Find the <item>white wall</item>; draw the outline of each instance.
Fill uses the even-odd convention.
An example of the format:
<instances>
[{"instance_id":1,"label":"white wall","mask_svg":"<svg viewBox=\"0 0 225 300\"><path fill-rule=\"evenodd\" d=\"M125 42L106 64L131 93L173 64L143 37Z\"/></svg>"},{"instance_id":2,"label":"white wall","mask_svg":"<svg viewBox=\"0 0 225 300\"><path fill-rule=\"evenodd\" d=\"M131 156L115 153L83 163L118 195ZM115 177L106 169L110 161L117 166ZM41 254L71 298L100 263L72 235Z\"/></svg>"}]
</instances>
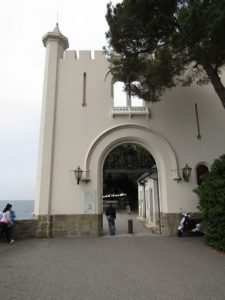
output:
<instances>
[{"instance_id":1,"label":"white wall","mask_svg":"<svg viewBox=\"0 0 225 300\"><path fill-rule=\"evenodd\" d=\"M225 123L225 112L217 96L211 86L203 87L194 86L187 88L178 87L167 93L160 102L152 104L146 104L150 110L150 118L143 116L111 116L111 109L113 105L112 90L112 77L108 72L108 63L101 51L95 52L95 59L91 59L90 51L79 52L79 59L77 59L75 51L66 51L64 58L59 60L58 71L58 80L56 92L55 114L52 161L51 196L51 214L85 214L85 196L87 191L96 202L96 208L94 213L100 213L102 209L102 170L105 158L112 148L124 142L135 142L147 149L153 156L157 164L159 179L159 194L161 211L173 213L183 211L195 211L198 201L193 191L196 186L196 178L194 172L195 167L201 160L210 164L225 151L225 142L223 130ZM84 171L88 170L89 182L76 185L73 172L69 172L79 165ZM181 174L176 170L184 167L186 163L193 168L189 182L176 182L172 179ZM197 139L197 127L195 113L195 103L198 104L200 127L202 139ZM43 198L37 197L36 213L48 213L38 207L44 207ZM86 72L86 106L82 106L83 98L83 76ZM45 186L42 182L39 189L44 193ZM46 145L41 145L42 153L46 151ZM46 122L46 118L41 122ZM41 123L44 128L45 123Z\"/></svg>"}]
</instances>

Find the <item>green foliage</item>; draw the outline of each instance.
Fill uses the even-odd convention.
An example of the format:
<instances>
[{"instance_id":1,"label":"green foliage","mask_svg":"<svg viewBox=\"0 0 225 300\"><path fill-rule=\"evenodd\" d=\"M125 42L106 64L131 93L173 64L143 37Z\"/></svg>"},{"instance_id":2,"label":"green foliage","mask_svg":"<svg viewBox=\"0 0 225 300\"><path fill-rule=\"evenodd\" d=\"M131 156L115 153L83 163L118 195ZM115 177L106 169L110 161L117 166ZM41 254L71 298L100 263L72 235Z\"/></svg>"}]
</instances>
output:
<instances>
[{"instance_id":1,"label":"green foliage","mask_svg":"<svg viewBox=\"0 0 225 300\"><path fill-rule=\"evenodd\" d=\"M180 82L185 85L189 85L194 81L200 84L206 84L210 80L214 87L224 106L225 106L225 90L219 77L221 68L225 62L225 39L221 38L225 35L225 0L125 0L113 8L112 4L108 4L106 18L109 26L109 30L106 34L108 45L107 51L111 65L111 71L114 77L127 83L127 90L136 95L148 101L158 101L165 90L175 86ZM131 82L139 80L140 84L138 87L132 86Z\"/></svg>"},{"instance_id":2,"label":"green foliage","mask_svg":"<svg viewBox=\"0 0 225 300\"><path fill-rule=\"evenodd\" d=\"M195 191L198 195L200 200L200 210L202 211L204 223L205 239L208 244L214 247L219 250L225 251L225 155L222 155L219 159L215 160L213 164L209 173L205 175L204 179L202 183Z\"/></svg>"}]
</instances>

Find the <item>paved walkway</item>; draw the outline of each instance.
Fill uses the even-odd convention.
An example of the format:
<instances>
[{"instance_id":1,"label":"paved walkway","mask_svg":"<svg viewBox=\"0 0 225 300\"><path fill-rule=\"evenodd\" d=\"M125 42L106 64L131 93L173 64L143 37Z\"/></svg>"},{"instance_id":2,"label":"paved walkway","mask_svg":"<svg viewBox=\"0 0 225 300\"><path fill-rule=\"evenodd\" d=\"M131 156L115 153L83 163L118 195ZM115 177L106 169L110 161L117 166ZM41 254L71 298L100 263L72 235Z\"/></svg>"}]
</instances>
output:
<instances>
[{"instance_id":1,"label":"paved walkway","mask_svg":"<svg viewBox=\"0 0 225 300\"><path fill-rule=\"evenodd\" d=\"M133 235L136 236L152 236L152 233L150 229L145 227L143 223L140 222L137 218L137 214L133 212L132 211L130 215L125 211L120 211L122 212L117 212L115 224L116 224L116 235L119 236L124 236L128 235L128 220L132 220L133 224ZM103 236L109 236L108 223L107 219L106 218L104 214L103 219Z\"/></svg>"},{"instance_id":2,"label":"paved walkway","mask_svg":"<svg viewBox=\"0 0 225 300\"><path fill-rule=\"evenodd\" d=\"M74 300L109 300L113 299L134 300L150 299L157 300L193 299L200 300L225 300L225 255L205 246L202 237L187 237L183 238L152 236L119 235L114 237L102 238L52 239L38 239L19 241L12 245L0 244L0 299L9 300Z\"/></svg>"}]
</instances>

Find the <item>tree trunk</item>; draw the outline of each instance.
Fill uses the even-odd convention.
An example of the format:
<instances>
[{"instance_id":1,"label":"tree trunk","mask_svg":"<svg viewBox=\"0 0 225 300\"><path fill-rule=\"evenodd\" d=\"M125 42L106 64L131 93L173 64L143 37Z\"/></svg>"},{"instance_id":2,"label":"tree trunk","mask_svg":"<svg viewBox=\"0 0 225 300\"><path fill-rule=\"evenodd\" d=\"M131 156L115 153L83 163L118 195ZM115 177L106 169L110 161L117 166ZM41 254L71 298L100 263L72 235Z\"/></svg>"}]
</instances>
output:
<instances>
[{"instance_id":1,"label":"tree trunk","mask_svg":"<svg viewBox=\"0 0 225 300\"><path fill-rule=\"evenodd\" d=\"M216 92L219 97L224 108L225 110L225 88L222 83L217 71L213 69L213 67L209 65L203 65L203 67L205 70Z\"/></svg>"}]
</instances>

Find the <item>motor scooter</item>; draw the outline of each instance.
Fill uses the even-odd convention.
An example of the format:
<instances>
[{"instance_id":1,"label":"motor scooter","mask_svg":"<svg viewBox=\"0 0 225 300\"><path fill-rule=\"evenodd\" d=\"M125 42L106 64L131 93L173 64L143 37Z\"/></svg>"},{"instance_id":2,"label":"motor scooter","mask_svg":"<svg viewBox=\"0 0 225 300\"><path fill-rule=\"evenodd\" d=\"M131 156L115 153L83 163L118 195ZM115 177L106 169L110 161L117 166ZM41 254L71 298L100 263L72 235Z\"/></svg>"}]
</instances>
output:
<instances>
[{"instance_id":1,"label":"motor scooter","mask_svg":"<svg viewBox=\"0 0 225 300\"><path fill-rule=\"evenodd\" d=\"M180 237L184 236L185 235L202 235L204 234L203 229L203 224L202 219L198 219L192 218L191 214L189 213L182 213L182 218L178 227L177 236Z\"/></svg>"}]
</instances>

